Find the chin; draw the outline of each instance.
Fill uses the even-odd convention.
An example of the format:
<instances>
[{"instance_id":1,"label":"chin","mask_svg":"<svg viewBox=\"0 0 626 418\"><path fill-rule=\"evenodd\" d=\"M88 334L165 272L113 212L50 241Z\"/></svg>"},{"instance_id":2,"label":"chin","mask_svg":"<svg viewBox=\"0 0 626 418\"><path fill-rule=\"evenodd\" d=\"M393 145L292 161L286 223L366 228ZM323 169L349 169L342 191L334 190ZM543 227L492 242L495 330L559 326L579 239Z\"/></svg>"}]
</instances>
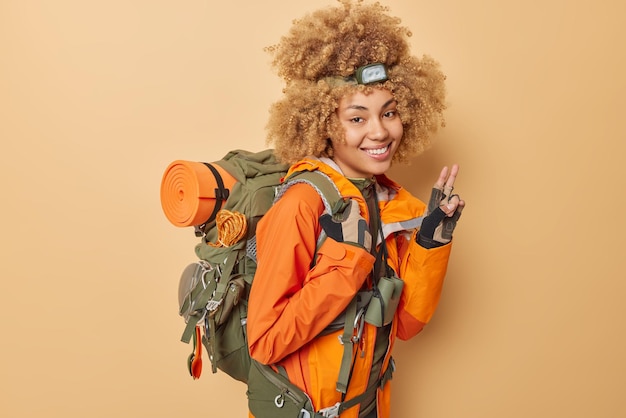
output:
<instances>
[{"instance_id":1,"label":"chin","mask_svg":"<svg viewBox=\"0 0 626 418\"><path fill-rule=\"evenodd\" d=\"M391 165L390 161L389 163L385 163L377 164L376 167L372 167L371 174L375 176L384 174L390 169Z\"/></svg>"}]
</instances>

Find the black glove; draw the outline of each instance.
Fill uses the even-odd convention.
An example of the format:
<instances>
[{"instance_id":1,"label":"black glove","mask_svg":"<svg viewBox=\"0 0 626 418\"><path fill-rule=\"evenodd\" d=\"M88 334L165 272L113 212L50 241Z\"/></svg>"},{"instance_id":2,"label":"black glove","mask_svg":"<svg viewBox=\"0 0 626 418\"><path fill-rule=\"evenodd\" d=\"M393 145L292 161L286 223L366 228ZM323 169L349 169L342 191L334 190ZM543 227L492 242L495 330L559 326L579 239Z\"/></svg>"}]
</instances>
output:
<instances>
[{"instance_id":1,"label":"black glove","mask_svg":"<svg viewBox=\"0 0 626 418\"><path fill-rule=\"evenodd\" d=\"M445 186L441 189L433 187L427 210L427 214L423 220L417 239L418 244L426 248L435 248L446 244L450 242L452 238L452 234L461 215L463 206L458 205L455 211L451 215L447 215L441 207L447 205L453 197L458 197L458 195L452 194L453 188Z\"/></svg>"},{"instance_id":2,"label":"black glove","mask_svg":"<svg viewBox=\"0 0 626 418\"><path fill-rule=\"evenodd\" d=\"M358 203L354 200L350 200L343 210L334 215L324 214L320 217L320 223L327 236L338 242L343 242L359 246L371 252L372 238L367 223L361 215Z\"/></svg>"}]
</instances>

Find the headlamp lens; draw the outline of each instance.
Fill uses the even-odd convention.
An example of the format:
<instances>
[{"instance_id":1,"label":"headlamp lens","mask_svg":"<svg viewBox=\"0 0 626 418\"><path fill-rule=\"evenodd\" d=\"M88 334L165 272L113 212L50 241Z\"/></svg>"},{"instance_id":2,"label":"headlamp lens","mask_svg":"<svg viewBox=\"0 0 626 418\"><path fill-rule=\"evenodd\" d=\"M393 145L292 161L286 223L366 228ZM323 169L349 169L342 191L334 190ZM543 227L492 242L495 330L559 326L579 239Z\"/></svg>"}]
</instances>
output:
<instances>
[{"instance_id":1,"label":"headlamp lens","mask_svg":"<svg viewBox=\"0 0 626 418\"><path fill-rule=\"evenodd\" d=\"M388 79L386 71L384 64L380 63L373 63L358 68L355 73L355 78L359 84L369 84L377 82L381 82Z\"/></svg>"}]
</instances>

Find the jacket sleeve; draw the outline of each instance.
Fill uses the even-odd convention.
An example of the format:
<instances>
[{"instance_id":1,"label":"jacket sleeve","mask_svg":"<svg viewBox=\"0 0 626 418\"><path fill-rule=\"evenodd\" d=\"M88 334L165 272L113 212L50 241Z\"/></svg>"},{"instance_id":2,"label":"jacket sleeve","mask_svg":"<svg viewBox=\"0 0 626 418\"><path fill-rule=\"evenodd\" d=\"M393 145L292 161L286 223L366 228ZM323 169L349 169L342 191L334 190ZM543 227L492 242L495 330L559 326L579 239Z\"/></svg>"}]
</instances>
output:
<instances>
[{"instance_id":1,"label":"jacket sleeve","mask_svg":"<svg viewBox=\"0 0 626 418\"><path fill-rule=\"evenodd\" d=\"M254 359L265 364L275 363L297 350L313 339L344 310L362 285L372 268L374 257L365 250L352 245L336 242L328 237L316 251L318 233L320 229L318 219L324 209L321 199L313 188L305 184L298 184L291 187L277 203L271 208L260 222L257 229L257 253L258 265L249 299L247 329L250 352ZM310 268L313 256L317 256L315 266Z\"/></svg>"},{"instance_id":2,"label":"jacket sleeve","mask_svg":"<svg viewBox=\"0 0 626 418\"><path fill-rule=\"evenodd\" d=\"M443 246L431 249L424 248L415 242L415 232L411 238L402 244L404 248L400 251L401 261L400 276L405 282L404 288L399 306L397 337L404 340L411 338L421 331L425 324L429 322L439 302L445 277L452 244L450 243Z\"/></svg>"}]
</instances>

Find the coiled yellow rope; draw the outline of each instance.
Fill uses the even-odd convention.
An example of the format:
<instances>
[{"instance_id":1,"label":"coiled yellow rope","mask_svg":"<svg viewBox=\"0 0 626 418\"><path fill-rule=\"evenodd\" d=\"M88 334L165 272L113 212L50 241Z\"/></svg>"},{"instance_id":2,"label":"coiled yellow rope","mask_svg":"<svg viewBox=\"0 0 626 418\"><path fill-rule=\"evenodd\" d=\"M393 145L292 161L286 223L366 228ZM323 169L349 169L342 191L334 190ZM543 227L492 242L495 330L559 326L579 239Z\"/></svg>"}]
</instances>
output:
<instances>
[{"instance_id":1,"label":"coiled yellow rope","mask_svg":"<svg viewBox=\"0 0 626 418\"><path fill-rule=\"evenodd\" d=\"M247 220L245 216L238 212L232 212L223 209L218 212L216 216L216 225L218 232L218 243L213 243L209 242L208 245L218 248L223 247L228 247L240 241L247 234Z\"/></svg>"}]
</instances>

